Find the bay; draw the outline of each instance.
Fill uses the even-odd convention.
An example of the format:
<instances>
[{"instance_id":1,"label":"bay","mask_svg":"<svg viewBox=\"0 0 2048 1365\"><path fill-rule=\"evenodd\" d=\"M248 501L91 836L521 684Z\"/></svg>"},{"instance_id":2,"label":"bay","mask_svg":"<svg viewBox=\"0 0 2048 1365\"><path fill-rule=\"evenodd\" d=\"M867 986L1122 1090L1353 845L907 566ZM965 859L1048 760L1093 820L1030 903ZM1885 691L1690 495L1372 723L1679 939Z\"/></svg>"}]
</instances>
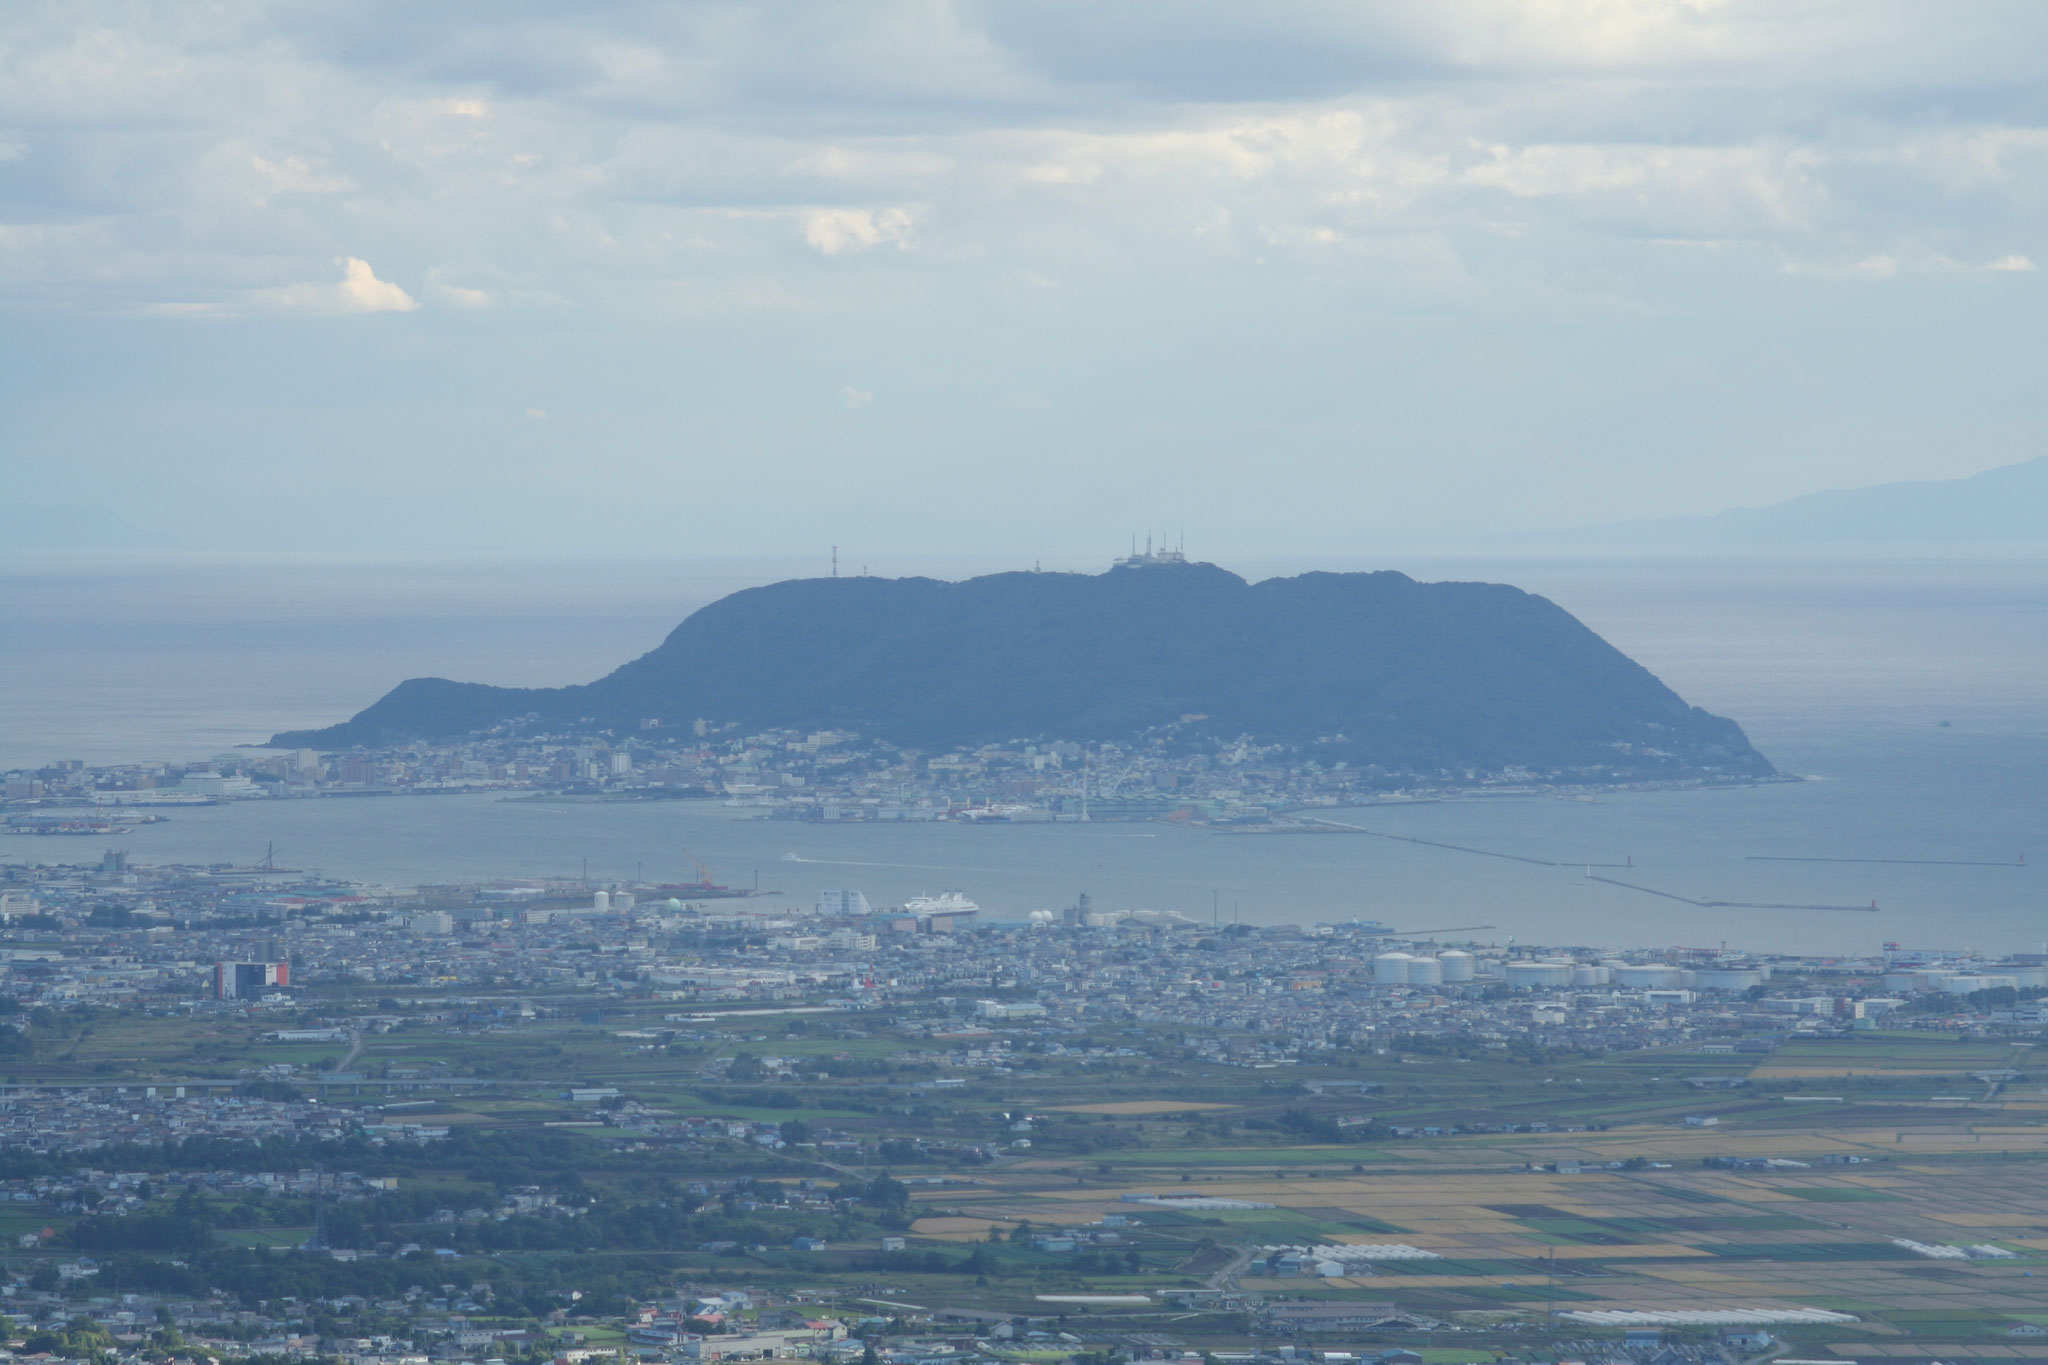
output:
<instances>
[{"instance_id":1,"label":"bay","mask_svg":"<svg viewBox=\"0 0 2048 1365\"><path fill-rule=\"evenodd\" d=\"M781 893L765 903L804 906L825 886L858 886L877 904L956 887L1004 917L1069 904L1084 891L1102 908L1155 907L1261 923L1366 917L1461 938L1591 944L1733 944L1793 952L1872 951L1885 941L2003 951L2037 948L2048 935L2048 909L2033 867L1755 861L1756 857L2008 860L2042 846L2048 749L2048 567L2037 561L1409 560L1398 565L1418 577L1504 580L1553 597L1696 704L1737 719L1779 768L1809 780L1741 789L1605 794L1594 800L1492 799L1373 808L1340 817L1375 830L1565 864L1545 867L1354 834L1241 836L1155 825L838 827L754 821L722 804L590 805L481 796L265 802L181 811L122 840L141 861L250 862L274 841L283 863L393 885L542 874L683 880L689 848L723 881ZM739 586L786 576L805 566L767 559L749 562L497 566L201 563L7 567L0 571L0 763L200 757L288 726L326 723L357 710L402 677L430 673L509 683L586 681L651 646L689 610ZM1704 909L1587 879L1586 862L1629 864L1595 873L1703 901L1883 906L1880 912ZM78 859L77 839L12 838L0 858ZM1255 577L1309 566L1273 562L1235 567ZM952 576L991 565L910 565Z\"/></svg>"}]
</instances>

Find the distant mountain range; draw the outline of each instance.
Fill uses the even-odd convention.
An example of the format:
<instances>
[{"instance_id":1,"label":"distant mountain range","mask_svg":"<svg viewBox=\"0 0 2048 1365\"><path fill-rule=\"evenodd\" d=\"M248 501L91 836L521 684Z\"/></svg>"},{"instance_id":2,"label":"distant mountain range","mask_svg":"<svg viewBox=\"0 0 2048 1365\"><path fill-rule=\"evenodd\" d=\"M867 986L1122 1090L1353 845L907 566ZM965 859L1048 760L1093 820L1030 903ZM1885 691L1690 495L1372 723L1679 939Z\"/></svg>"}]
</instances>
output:
<instances>
[{"instance_id":1,"label":"distant mountain range","mask_svg":"<svg viewBox=\"0 0 2048 1365\"><path fill-rule=\"evenodd\" d=\"M1570 539L1607 544L1654 542L1665 548L1711 544L1814 545L1944 543L1957 545L2048 544L2048 456L1958 479L1898 482L1860 488L1822 491L1764 507L1734 509L1715 514L1622 523L1566 533Z\"/></svg>"},{"instance_id":2,"label":"distant mountain range","mask_svg":"<svg viewBox=\"0 0 2048 1365\"><path fill-rule=\"evenodd\" d=\"M700 719L757 730L842 728L920 751L1022 739L1125 740L1165 730L1178 744L1251 737L1310 748L1321 757L1398 772L1494 772L1517 767L1584 778L1772 774L1736 724L1693 707L1554 603L1511 587L1476 583L1419 583L1399 573L1310 574L1252 584L1214 565L1155 561L1099 574L1005 573L957 582L859 577L794 580L734 593L692 614L654 650L588 685L526 690L427 678L407 681L344 724L277 735L273 745L329 749L455 738L510 725L524 732L636 733L647 720L676 728Z\"/></svg>"}]
</instances>

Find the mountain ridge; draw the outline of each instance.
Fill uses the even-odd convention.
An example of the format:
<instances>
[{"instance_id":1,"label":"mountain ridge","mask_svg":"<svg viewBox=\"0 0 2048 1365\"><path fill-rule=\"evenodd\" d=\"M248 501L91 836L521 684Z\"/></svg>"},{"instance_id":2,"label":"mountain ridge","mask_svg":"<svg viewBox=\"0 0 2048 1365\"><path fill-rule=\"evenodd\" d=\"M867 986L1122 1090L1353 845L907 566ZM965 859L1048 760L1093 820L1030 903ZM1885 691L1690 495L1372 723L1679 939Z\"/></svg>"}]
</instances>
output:
<instances>
[{"instance_id":1,"label":"mountain ridge","mask_svg":"<svg viewBox=\"0 0 2048 1365\"><path fill-rule=\"evenodd\" d=\"M1670 543L1752 545L1791 544L2039 544L2048 540L2048 455L1957 478L1897 481L1854 488L1828 489L1757 507L1734 507L1717 513L1636 520L1582 528L1571 533L1575 540L1624 545L1652 539L1667 548Z\"/></svg>"},{"instance_id":2,"label":"mountain ridge","mask_svg":"<svg viewBox=\"0 0 2048 1365\"><path fill-rule=\"evenodd\" d=\"M1313 573L1252 583L1211 564L1122 565L1101 575L1013 572L963 580L855 578L796 579L735 592L693 613L653 650L591 683L551 689L515 689L437 679L410 679L340 726L278 734L272 744L331 748L453 738L512 724L542 732L632 732L649 720L670 728L700 719L761 729L844 729L923 751L1033 738L1118 742L1170 727L1189 740L1251 736L1386 770L1519 769L1629 776L1769 776L1773 770L1733 722L1688 706L1658 680L1549 600L1495 583L1420 583L1400 573Z\"/></svg>"}]
</instances>

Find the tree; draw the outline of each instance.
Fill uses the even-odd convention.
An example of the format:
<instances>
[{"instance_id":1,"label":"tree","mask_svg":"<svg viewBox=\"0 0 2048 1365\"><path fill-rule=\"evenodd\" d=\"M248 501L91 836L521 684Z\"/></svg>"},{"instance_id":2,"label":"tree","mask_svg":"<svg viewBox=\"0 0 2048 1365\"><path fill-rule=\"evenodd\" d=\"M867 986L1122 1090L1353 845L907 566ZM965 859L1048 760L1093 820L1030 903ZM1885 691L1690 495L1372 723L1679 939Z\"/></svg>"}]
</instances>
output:
<instances>
[{"instance_id":1,"label":"tree","mask_svg":"<svg viewBox=\"0 0 2048 1365\"><path fill-rule=\"evenodd\" d=\"M883 1210L902 1211L909 1203L909 1191L907 1187L886 1173L876 1176L860 1188L860 1196L863 1202Z\"/></svg>"}]
</instances>

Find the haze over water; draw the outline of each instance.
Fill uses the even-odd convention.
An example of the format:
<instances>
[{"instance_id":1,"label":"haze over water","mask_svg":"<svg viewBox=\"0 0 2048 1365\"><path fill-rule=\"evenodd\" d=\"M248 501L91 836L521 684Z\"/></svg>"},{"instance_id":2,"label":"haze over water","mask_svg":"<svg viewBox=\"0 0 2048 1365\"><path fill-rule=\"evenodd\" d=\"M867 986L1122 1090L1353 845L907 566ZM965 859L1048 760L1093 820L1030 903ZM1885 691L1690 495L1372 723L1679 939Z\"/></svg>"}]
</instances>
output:
<instances>
[{"instance_id":1,"label":"haze over water","mask_svg":"<svg viewBox=\"0 0 2048 1365\"><path fill-rule=\"evenodd\" d=\"M2003 860L2042 850L2048 748L2048 566L2035 561L1452 561L1409 558L1384 564L1317 563L1322 568L1397 567L1418 577L1506 581L1555 599L1694 703L1738 720L1768 758L1809 782L1725 791L1617 794L1590 801L1496 799L1375 809L1347 817L1376 830L1564 862L1633 862L1605 875L1703 900L1882 905L1881 913L1701 909L1586 880L1579 866L1548 868L1352 835L1227 836L1155 825L838 827L738 820L748 813L705 802L599 806L487 796L263 802L180 811L119 841L142 861L252 861L274 840L283 864L389 884L546 874L685 879L687 845L726 883L777 889L804 905L824 886L857 885L877 904L957 886L999 916L1064 905L1085 890L1103 907L1153 906L1257 922L1371 917L1405 929L1496 925L1455 938L1869 951L1883 941L2002 950L2037 948L2048 932L2040 872L2032 867L1756 862L1754 856ZM815 569L762 563L494 567L198 564L0 571L0 604L17 647L0 658L0 765L202 757L282 728L340 720L407 676L430 674L518 685L587 681L651 647L689 611L735 588ZM0 857L75 861L98 850L90 840L12 837ZM953 577L998 565L890 565ZM1256 578L1310 564L1226 564Z\"/></svg>"}]
</instances>

